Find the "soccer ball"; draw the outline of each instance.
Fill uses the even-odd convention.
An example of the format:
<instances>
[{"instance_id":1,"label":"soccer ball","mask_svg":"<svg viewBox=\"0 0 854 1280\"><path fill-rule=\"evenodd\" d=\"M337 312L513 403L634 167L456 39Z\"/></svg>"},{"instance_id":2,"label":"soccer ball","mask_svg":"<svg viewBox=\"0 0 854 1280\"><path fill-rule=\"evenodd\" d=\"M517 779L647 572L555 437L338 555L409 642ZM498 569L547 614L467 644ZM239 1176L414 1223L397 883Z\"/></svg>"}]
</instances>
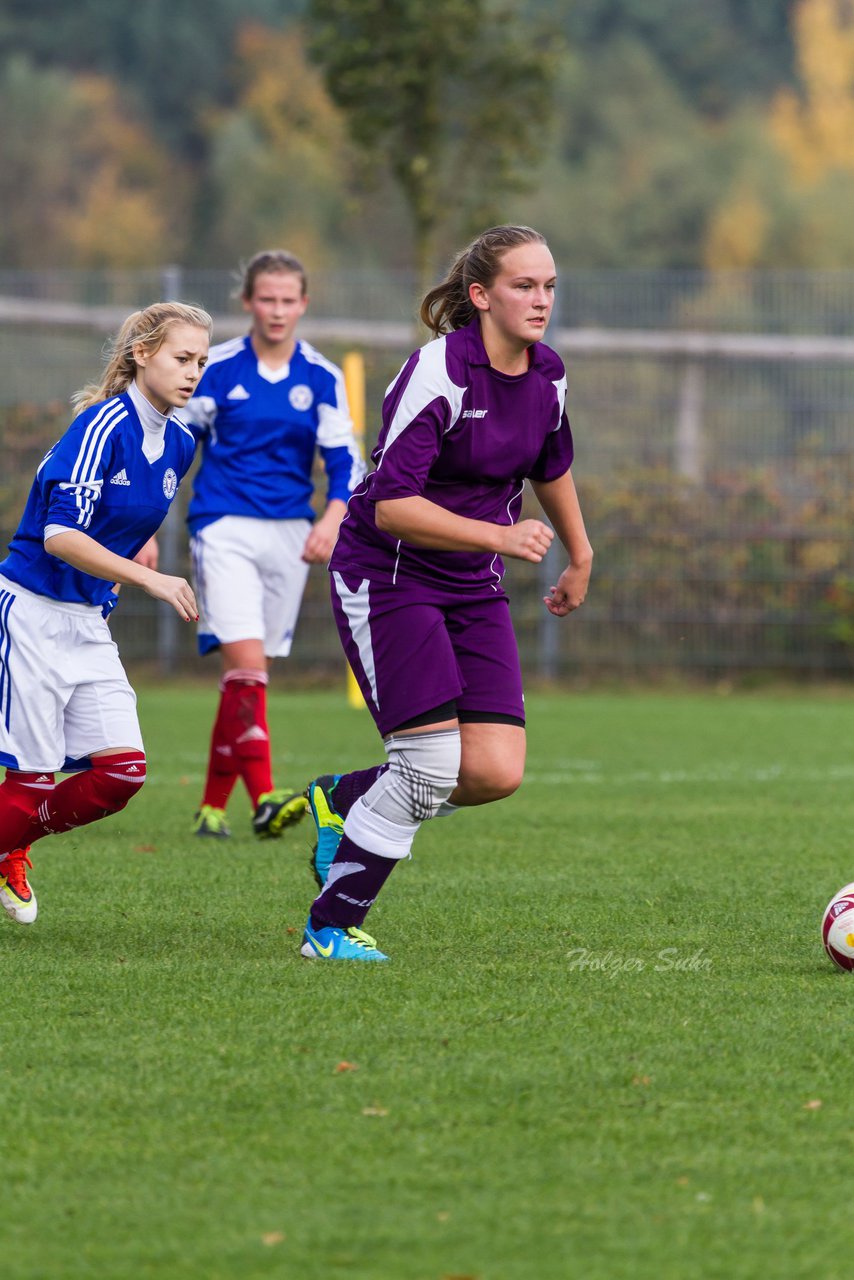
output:
<instances>
[{"instance_id":1,"label":"soccer ball","mask_svg":"<svg viewBox=\"0 0 854 1280\"><path fill-rule=\"evenodd\" d=\"M847 971L854 971L854 883L850 883L835 894L825 910L822 922L822 941L828 955L837 966Z\"/></svg>"}]
</instances>

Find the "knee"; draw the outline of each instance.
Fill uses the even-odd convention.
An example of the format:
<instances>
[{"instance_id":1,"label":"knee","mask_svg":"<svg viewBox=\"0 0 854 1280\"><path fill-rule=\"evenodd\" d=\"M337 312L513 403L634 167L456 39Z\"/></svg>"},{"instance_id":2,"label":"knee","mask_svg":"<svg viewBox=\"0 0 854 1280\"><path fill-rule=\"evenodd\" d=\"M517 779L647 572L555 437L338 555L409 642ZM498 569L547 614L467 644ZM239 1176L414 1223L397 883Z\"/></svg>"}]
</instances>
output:
<instances>
[{"instance_id":1,"label":"knee","mask_svg":"<svg viewBox=\"0 0 854 1280\"><path fill-rule=\"evenodd\" d=\"M130 752L116 757L100 757L93 761L91 784L98 801L104 808L107 813L117 812L125 807L132 797L138 793L146 779L146 758L142 752Z\"/></svg>"},{"instance_id":2,"label":"knee","mask_svg":"<svg viewBox=\"0 0 854 1280\"><path fill-rule=\"evenodd\" d=\"M461 769L458 790L458 802L467 805L475 805L493 802L513 795L521 784L524 773L524 766L522 762L517 763L509 761L491 765L487 768L477 762L471 763L464 760Z\"/></svg>"},{"instance_id":3,"label":"knee","mask_svg":"<svg viewBox=\"0 0 854 1280\"><path fill-rule=\"evenodd\" d=\"M395 817L406 823L419 823L433 817L452 793L457 783L461 754L459 730L455 728L389 738L386 742L389 764L388 772L380 777L365 797L366 802L393 821Z\"/></svg>"}]
</instances>

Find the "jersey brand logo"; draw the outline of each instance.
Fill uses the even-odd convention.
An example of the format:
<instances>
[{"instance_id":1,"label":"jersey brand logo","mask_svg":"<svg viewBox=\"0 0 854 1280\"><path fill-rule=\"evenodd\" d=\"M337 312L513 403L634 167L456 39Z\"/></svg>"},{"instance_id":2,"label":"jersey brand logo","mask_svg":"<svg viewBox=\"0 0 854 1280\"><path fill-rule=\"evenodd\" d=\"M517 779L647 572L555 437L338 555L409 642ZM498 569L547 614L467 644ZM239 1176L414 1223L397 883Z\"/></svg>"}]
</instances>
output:
<instances>
[{"instance_id":1,"label":"jersey brand logo","mask_svg":"<svg viewBox=\"0 0 854 1280\"><path fill-rule=\"evenodd\" d=\"M462 412L462 418L482 419L487 415L488 411L487 409L467 409Z\"/></svg>"},{"instance_id":2,"label":"jersey brand logo","mask_svg":"<svg viewBox=\"0 0 854 1280\"><path fill-rule=\"evenodd\" d=\"M178 479L176 473L172 468L168 468L164 474L163 479L163 492L167 499L171 500L174 496L177 490L178 484Z\"/></svg>"},{"instance_id":3,"label":"jersey brand logo","mask_svg":"<svg viewBox=\"0 0 854 1280\"><path fill-rule=\"evenodd\" d=\"M113 484L123 486L130 486L131 482L128 477L125 469L123 468L111 478L110 483Z\"/></svg>"},{"instance_id":4,"label":"jersey brand logo","mask_svg":"<svg viewBox=\"0 0 854 1280\"><path fill-rule=\"evenodd\" d=\"M226 399L231 400L245 400L250 398L250 393L240 384L236 384L227 394Z\"/></svg>"}]
</instances>

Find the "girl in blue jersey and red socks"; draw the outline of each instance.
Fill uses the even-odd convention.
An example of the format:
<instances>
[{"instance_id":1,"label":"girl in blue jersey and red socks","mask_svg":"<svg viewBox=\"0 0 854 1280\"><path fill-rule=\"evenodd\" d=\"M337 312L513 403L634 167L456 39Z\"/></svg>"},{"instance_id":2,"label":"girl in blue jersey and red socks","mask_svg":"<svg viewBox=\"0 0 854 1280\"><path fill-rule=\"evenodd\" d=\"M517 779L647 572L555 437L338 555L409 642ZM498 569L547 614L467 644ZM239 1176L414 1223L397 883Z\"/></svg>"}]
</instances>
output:
<instances>
[{"instance_id":1,"label":"girl in blue jersey and red socks","mask_svg":"<svg viewBox=\"0 0 854 1280\"><path fill-rule=\"evenodd\" d=\"M384 741L388 762L357 773L315 779L306 792L319 833L314 867L322 890L312 905L301 950L306 958L387 960L361 925L390 872L409 851L422 821L510 796L522 781L525 757L524 703L517 647L502 581L502 556L540 563L556 534L569 560L543 604L554 617L566 616L585 599L593 559L570 470L574 447L565 408L566 376L561 358L542 342L554 302L555 265L542 235L527 227L499 226L484 232L458 257L445 280L425 295L420 317L436 338L411 356L386 394L374 470L352 496L330 564L333 607L343 646ZM552 527L538 519L519 519L525 482L529 481Z\"/></svg>"},{"instance_id":2,"label":"girl in blue jersey and red socks","mask_svg":"<svg viewBox=\"0 0 854 1280\"><path fill-rule=\"evenodd\" d=\"M30 845L44 836L77 828L121 810L145 782L146 762L134 698L106 620L117 599L118 585L134 585L172 606L185 622L198 618L194 593L186 580L158 573L147 562L134 560L162 522L194 455L194 437L172 413L190 400L205 366L211 333L211 317L197 308L167 301L134 313L122 325L100 384L85 387L74 399L79 414L40 464L20 524L0 568L0 762L7 770L0 792L0 901L11 918L26 925L36 920L38 902L27 879ZM71 773L57 785L55 773Z\"/></svg>"},{"instance_id":3,"label":"girl in blue jersey and red socks","mask_svg":"<svg viewBox=\"0 0 854 1280\"><path fill-rule=\"evenodd\" d=\"M304 795L274 788L266 703L269 661L290 651L309 566L328 561L349 496L365 471L354 437L341 371L295 333L308 302L305 269L291 254L277 250L257 253L244 269L241 297L253 321L248 335L214 346L206 373L187 412L203 451L188 515L195 586L200 606L199 649L204 654L219 648L222 664L219 703L211 736L206 784L193 829L199 836L228 837L225 809L238 778L244 783L254 814L251 827L259 837L276 836L307 812ZM312 466L319 450L328 477L324 513L314 519Z\"/></svg>"}]
</instances>

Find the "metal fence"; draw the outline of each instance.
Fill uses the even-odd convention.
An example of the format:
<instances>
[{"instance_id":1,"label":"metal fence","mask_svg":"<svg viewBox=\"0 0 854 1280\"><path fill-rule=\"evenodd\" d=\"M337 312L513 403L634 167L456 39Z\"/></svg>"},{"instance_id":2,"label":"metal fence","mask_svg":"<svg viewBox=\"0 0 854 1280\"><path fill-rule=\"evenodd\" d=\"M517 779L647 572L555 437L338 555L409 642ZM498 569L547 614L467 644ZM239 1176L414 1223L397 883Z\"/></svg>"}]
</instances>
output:
<instances>
[{"instance_id":1,"label":"metal fence","mask_svg":"<svg viewBox=\"0 0 854 1280\"><path fill-rule=\"evenodd\" d=\"M508 578L527 673L555 677L685 671L708 677L756 672L843 677L854 673L854 441L850 408L854 401L854 339L847 337L854 308L854 272L586 272L570 273L559 295L549 340L564 355L569 371L568 405L577 443L576 476L597 557L588 604L565 624L547 617L540 601L557 568L557 556L539 570L510 564ZM245 318L233 299L236 281L228 271L188 271L169 266L152 272L0 272L0 526L10 535L41 453L68 421L68 395L95 372L101 343L128 310L165 295L202 303L215 314L217 339L243 330ZM415 282L404 273L339 272L310 279L311 306L302 331L335 360L350 348L362 351L366 360L368 447L375 437L383 391L407 352L420 340L414 325ZM130 591L114 616L114 629L126 660L171 670L195 665L192 638L168 610ZM312 572L290 666L305 677L331 678L340 674L341 659L327 604L325 573ZM163 533L165 559L186 570L186 540L177 509Z\"/></svg>"}]
</instances>

